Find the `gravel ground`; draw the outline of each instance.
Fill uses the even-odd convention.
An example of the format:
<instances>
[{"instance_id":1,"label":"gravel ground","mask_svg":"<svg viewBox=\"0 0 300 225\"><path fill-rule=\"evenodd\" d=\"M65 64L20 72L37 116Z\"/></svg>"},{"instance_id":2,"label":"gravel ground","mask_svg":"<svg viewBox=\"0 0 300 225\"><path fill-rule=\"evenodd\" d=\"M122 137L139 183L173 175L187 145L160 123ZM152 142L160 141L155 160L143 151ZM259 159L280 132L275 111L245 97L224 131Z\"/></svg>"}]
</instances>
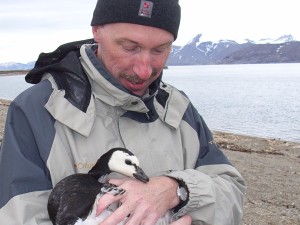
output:
<instances>
[{"instance_id":1,"label":"gravel ground","mask_svg":"<svg viewBox=\"0 0 300 225\"><path fill-rule=\"evenodd\" d=\"M247 189L244 216L242 225L300 225L300 143L295 143L272 139L268 139L237 135L219 132L214 132L215 140L220 146L234 165L236 166L246 181L247 185Z\"/></svg>"},{"instance_id":2,"label":"gravel ground","mask_svg":"<svg viewBox=\"0 0 300 225\"><path fill-rule=\"evenodd\" d=\"M247 185L247 189L244 216L242 225L300 225L300 143L296 143L273 139L268 139L239 135L221 132L214 132L215 141L226 154L231 161L238 169L246 181ZM0 142L2 141L5 119L9 101L0 99Z\"/></svg>"},{"instance_id":3,"label":"gravel ground","mask_svg":"<svg viewBox=\"0 0 300 225\"><path fill-rule=\"evenodd\" d=\"M8 106L10 102L10 101L0 99L0 143L1 143L3 135L4 128L5 124L5 122Z\"/></svg>"}]
</instances>

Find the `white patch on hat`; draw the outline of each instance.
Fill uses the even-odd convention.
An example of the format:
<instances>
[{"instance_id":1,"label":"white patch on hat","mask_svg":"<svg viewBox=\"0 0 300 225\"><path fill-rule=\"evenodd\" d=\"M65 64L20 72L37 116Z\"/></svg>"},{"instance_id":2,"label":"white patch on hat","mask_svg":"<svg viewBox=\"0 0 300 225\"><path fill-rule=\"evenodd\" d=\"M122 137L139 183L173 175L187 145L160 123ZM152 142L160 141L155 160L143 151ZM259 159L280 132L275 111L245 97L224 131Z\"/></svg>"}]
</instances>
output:
<instances>
[{"instance_id":1,"label":"white patch on hat","mask_svg":"<svg viewBox=\"0 0 300 225\"><path fill-rule=\"evenodd\" d=\"M145 0L141 0L140 8L139 10L139 14L137 15L141 16L151 18L152 14L153 4L153 2Z\"/></svg>"}]
</instances>

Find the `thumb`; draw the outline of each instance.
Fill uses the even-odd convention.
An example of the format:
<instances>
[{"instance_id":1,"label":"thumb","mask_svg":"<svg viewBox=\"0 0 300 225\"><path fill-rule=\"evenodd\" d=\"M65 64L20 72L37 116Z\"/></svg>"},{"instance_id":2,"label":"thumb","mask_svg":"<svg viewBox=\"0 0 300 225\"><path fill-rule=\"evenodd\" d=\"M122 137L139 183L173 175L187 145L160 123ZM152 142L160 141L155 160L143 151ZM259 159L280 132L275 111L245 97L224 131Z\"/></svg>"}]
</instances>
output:
<instances>
[{"instance_id":1,"label":"thumb","mask_svg":"<svg viewBox=\"0 0 300 225\"><path fill-rule=\"evenodd\" d=\"M187 215L184 216L177 220L171 223L170 225L190 225L192 224L192 220L191 216Z\"/></svg>"},{"instance_id":2,"label":"thumb","mask_svg":"<svg viewBox=\"0 0 300 225\"><path fill-rule=\"evenodd\" d=\"M126 179L110 179L108 182L117 186L119 186L123 184L125 180Z\"/></svg>"}]
</instances>

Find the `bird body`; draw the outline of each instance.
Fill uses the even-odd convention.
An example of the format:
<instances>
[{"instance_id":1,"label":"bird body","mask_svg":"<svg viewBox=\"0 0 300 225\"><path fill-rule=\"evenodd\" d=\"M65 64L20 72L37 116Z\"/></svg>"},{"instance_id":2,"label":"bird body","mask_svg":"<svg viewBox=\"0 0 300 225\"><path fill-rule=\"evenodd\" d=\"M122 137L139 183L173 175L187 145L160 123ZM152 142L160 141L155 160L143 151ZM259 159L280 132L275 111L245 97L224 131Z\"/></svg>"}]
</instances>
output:
<instances>
[{"instance_id":1,"label":"bird body","mask_svg":"<svg viewBox=\"0 0 300 225\"><path fill-rule=\"evenodd\" d=\"M96 199L92 210L89 216L84 220L80 218L81 219L78 219L74 225L98 225L106 218L111 215L118 206L117 204L112 204L114 205L109 206L109 208L101 213L100 215L96 216L97 204L98 200L101 198L102 194L98 194L96 197ZM117 224L118 225L124 225L127 218L124 219L124 220ZM102 189L102 192L106 192L106 191Z\"/></svg>"},{"instance_id":2,"label":"bird body","mask_svg":"<svg viewBox=\"0 0 300 225\"><path fill-rule=\"evenodd\" d=\"M102 183L97 180L111 172L117 172L130 177L134 177L144 182L148 182L149 178L139 166L139 161L130 151L124 148L113 148L99 158L94 167L86 174L79 173L71 175L63 179L55 185L49 196L47 208L50 219L54 225L75 225L83 224L85 225L94 224L88 220L94 220L97 222L95 216L95 204L97 204L97 199L106 193L115 194L113 195L122 194L126 191L109 183ZM112 209L108 209L104 214L112 214ZM101 216L100 215L98 219L99 221ZM87 217L88 219L85 224Z\"/></svg>"}]
</instances>

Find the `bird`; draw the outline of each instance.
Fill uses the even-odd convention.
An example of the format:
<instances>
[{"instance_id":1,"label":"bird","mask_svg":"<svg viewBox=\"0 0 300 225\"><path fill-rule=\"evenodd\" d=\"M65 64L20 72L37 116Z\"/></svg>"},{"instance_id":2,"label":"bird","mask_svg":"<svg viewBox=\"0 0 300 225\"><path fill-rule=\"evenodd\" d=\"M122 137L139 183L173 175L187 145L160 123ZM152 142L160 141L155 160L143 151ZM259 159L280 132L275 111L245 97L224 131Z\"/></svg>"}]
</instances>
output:
<instances>
[{"instance_id":1,"label":"bird","mask_svg":"<svg viewBox=\"0 0 300 225\"><path fill-rule=\"evenodd\" d=\"M49 217L53 225L91 225L98 224L105 218L96 217L96 213L97 203L99 199L103 194L108 193L115 195L120 195L125 193L125 190L107 182L103 181L108 174L112 172L117 172L126 176L135 178L145 183L149 181L149 177L145 173L139 165L139 162L137 158L132 152L125 148L118 147L110 149L97 160L96 164L92 167L88 173L77 173L66 177L57 183L52 190L49 196L47 207ZM114 209L113 206L99 216L104 217L110 215Z\"/></svg>"}]
</instances>

